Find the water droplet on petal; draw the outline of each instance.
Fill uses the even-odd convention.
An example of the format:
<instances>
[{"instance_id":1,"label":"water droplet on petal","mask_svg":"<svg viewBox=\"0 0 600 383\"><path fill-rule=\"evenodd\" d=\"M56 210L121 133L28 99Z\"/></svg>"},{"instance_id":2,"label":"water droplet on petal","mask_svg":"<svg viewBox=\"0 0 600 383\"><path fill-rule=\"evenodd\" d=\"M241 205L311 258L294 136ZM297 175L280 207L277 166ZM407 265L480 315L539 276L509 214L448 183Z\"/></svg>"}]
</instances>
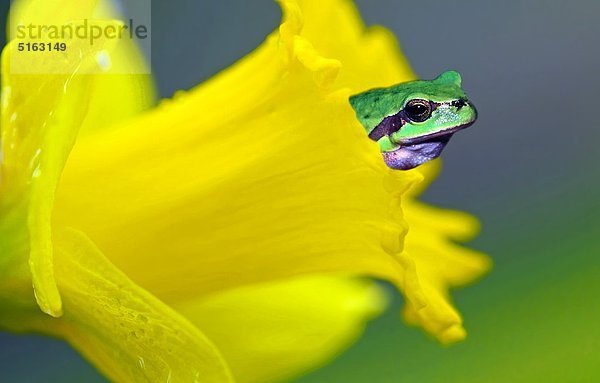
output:
<instances>
[{"instance_id":1,"label":"water droplet on petal","mask_svg":"<svg viewBox=\"0 0 600 383\"><path fill-rule=\"evenodd\" d=\"M106 72L107 71L111 68L112 64L111 59L109 54L106 50L102 50L96 54L96 60L101 70Z\"/></svg>"},{"instance_id":2,"label":"water droplet on petal","mask_svg":"<svg viewBox=\"0 0 600 383\"><path fill-rule=\"evenodd\" d=\"M33 178L38 178L41 174L41 163L40 158L42 151L40 148L38 148L31 159L29 166L32 171L31 176Z\"/></svg>"}]
</instances>

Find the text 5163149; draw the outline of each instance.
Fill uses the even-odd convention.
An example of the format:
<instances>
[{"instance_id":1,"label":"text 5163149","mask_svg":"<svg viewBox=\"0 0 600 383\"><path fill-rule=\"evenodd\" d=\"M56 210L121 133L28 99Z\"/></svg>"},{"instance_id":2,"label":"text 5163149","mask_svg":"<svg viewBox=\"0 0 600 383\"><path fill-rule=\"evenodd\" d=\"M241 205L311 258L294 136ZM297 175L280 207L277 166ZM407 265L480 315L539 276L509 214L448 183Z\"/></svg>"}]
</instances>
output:
<instances>
[{"instance_id":1,"label":"text 5163149","mask_svg":"<svg viewBox=\"0 0 600 383\"><path fill-rule=\"evenodd\" d=\"M18 51L23 52L48 52L61 51L63 52L67 50L67 44L63 42L20 42L18 45Z\"/></svg>"}]
</instances>

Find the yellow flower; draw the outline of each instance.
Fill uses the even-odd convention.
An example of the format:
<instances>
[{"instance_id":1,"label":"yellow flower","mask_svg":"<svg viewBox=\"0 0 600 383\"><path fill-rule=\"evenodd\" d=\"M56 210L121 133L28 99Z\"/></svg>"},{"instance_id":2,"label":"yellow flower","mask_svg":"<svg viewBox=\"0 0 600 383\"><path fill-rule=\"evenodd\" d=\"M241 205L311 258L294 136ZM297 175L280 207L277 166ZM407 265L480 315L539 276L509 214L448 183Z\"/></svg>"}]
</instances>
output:
<instances>
[{"instance_id":1,"label":"yellow flower","mask_svg":"<svg viewBox=\"0 0 600 383\"><path fill-rule=\"evenodd\" d=\"M489 268L488 259L451 241L468 239L477 230L472 218L461 213L439 210L415 201L419 181L431 178L436 165L408 172L391 171L383 164L377 146L366 137L348 102L348 97L363 90L409 80L414 76L389 32L381 28L364 28L352 3L339 0L317 1L281 0L285 21L257 50L211 80L148 111L152 90L147 76L115 74L144 64L130 42L99 41L93 48L75 43L69 48L79 54L44 61L25 59L17 63L39 72L50 67L60 67L68 74L16 75L9 69L18 57L14 41L4 49L2 72L2 181L0 188L0 326L13 331L37 331L65 338L113 381L254 382L285 379L325 361L359 336L366 320L382 310L386 299L367 276L391 281L407 298L405 318L447 343L465 337L461 318L449 302L448 288L470 282ZM94 10L95 1L22 1L13 10L19 19L58 23L111 13L106 7ZM112 66L105 73L87 74L99 53L110 56ZM38 305L47 316L36 309L31 292L32 282Z\"/></svg>"}]
</instances>

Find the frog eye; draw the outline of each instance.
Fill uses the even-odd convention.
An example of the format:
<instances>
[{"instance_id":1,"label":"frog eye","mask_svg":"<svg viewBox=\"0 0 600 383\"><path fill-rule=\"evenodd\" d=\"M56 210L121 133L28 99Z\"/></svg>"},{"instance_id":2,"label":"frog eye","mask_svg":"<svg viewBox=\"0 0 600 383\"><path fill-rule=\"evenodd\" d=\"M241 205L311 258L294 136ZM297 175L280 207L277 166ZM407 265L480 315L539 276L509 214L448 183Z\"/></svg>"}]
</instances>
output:
<instances>
[{"instance_id":1,"label":"frog eye","mask_svg":"<svg viewBox=\"0 0 600 383\"><path fill-rule=\"evenodd\" d=\"M420 99L413 99L408 102L404 108L407 118L414 122L422 122L428 119L431 115L432 110L430 102L426 100Z\"/></svg>"}]
</instances>

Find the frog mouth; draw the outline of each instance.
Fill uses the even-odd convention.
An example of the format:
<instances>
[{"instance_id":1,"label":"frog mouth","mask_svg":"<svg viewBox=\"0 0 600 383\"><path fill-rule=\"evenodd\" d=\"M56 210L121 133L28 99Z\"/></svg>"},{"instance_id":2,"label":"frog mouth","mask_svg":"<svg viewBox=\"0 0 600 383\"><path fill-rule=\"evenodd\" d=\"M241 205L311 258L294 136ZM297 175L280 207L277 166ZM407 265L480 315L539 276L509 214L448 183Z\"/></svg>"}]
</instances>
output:
<instances>
[{"instance_id":1,"label":"frog mouth","mask_svg":"<svg viewBox=\"0 0 600 383\"><path fill-rule=\"evenodd\" d=\"M391 168L401 170L407 170L412 169L424 163L439 157L445 147L454 133L471 125L473 121L453 128L419 137L404 139L400 141L398 148L391 151L382 152L385 163Z\"/></svg>"},{"instance_id":2,"label":"frog mouth","mask_svg":"<svg viewBox=\"0 0 600 383\"><path fill-rule=\"evenodd\" d=\"M385 163L391 168L401 170L408 170L416 167L424 163L439 157L444 148L450 140L452 133L432 138L431 139L408 145L404 145L395 150L391 151L382 152Z\"/></svg>"}]
</instances>

